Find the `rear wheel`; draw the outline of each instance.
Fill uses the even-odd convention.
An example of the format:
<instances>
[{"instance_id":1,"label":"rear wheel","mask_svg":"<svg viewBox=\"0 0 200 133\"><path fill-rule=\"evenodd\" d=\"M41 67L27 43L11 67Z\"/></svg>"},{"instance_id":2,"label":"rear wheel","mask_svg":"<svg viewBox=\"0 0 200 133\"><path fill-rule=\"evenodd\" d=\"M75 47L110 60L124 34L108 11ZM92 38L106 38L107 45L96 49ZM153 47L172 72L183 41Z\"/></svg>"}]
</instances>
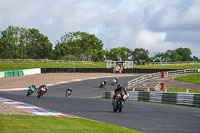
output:
<instances>
[{"instance_id":1,"label":"rear wheel","mask_svg":"<svg viewBox=\"0 0 200 133\"><path fill-rule=\"evenodd\" d=\"M117 112L118 108L117 106L117 102L115 100L113 103L113 111L116 112Z\"/></svg>"},{"instance_id":2,"label":"rear wheel","mask_svg":"<svg viewBox=\"0 0 200 133\"><path fill-rule=\"evenodd\" d=\"M37 98L40 98L41 94L41 92L39 90Z\"/></svg>"}]
</instances>

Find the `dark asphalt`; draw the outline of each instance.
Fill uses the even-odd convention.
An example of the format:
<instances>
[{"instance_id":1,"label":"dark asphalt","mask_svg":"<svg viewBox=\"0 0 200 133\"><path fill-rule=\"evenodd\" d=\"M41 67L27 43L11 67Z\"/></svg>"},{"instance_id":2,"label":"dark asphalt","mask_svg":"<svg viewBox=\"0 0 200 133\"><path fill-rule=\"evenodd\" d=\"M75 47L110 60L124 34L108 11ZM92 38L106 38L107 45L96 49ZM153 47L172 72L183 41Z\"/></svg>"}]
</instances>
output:
<instances>
[{"instance_id":1,"label":"dark asphalt","mask_svg":"<svg viewBox=\"0 0 200 133\"><path fill-rule=\"evenodd\" d=\"M40 99L36 98L36 93L30 96L31 97L26 97L26 91L16 92L0 92L0 96L11 99L27 103L54 111L70 114L85 118L121 126L136 130L145 132L150 133L200 133L200 109L185 108L181 107L170 106L155 104L140 102L127 102L124 107L122 113L114 113L112 110L111 100L95 99L88 98L102 95L102 91L112 90L116 87L109 85L103 88L98 88L99 84L104 79L96 79L94 80L90 80L61 85L50 87L48 93L43 96ZM73 91L71 97L67 99L64 98L66 87L71 87ZM120 82L124 84L131 79L136 77L120 77ZM109 84L113 78L106 78Z\"/></svg>"}]
</instances>

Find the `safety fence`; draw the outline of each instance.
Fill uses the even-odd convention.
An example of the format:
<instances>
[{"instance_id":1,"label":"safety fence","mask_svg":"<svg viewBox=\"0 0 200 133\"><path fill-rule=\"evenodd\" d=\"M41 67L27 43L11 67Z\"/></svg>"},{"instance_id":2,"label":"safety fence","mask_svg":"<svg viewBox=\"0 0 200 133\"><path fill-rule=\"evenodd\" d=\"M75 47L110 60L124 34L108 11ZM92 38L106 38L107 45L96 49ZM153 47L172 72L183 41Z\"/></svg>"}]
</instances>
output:
<instances>
[{"instance_id":1,"label":"safety fence","mask_svg":"<svg viewBox=\"0 0 200 133\"><path fill-rule=\"evenodd\" d=\"M169 71L164 72L163 70L163 72L155 73L150 74L142 76L139 77L129 81L128 84L128 89L135 88L133 87L140 83L142 83L149 80L154 79L161 78L164 74L164 77L173 77L175 76L189 74L196 73L200 72L200 69L182 69L184 70Z\"/></svg>"},{"instance_id":2,"label":"safety fence","mask_svg":"<svg viewBox=\"0 0 200 133\"><path fill-rule=\"evenodd\" d=\"M129 95L128 99L134 101L154 102L159 103L175 104L186 105L200 106L200 94L196 93L183 93L163 92L149 92L133 91L129 91ZM111 99L113 95L113 91L104 91L103 94L103 98L110 99Z\"/></svg>"},{"instance_id":3,"label":"safety fence","mask_svg":"<svg viewBox=\"0 0 200 133\"><path fill-rule=\"evenodd\" d=\"M41 73L41 69L39 68L33 68L35 69L30 69L18 70L8 71L0 72L0 78L8 77L23 76L23 75L26 76L26 75L39 74Z\"/></svg>"},{"instance_id":4,"label":"safety fence","mask_svg":"<svg viewBox=\"0 0 200 133\"><path fill-rule=\"evenodd\" d=\"M145 65L169 65L174 64L172 65L177 64L200 64L200 61L180 61L178 62L146 62Z\"/></svg>"}]
</instances>

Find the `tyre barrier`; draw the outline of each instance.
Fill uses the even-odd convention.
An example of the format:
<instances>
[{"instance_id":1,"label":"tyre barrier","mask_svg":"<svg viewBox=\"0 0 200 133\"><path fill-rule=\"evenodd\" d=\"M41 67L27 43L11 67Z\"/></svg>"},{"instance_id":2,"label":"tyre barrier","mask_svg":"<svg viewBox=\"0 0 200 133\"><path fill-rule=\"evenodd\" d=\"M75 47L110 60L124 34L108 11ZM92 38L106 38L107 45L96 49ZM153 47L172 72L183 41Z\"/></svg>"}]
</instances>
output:
<instances>
[{"instance_id":1,"label":"tyre barrier","mask_svg":"<svg viewBox=\"0 0 200 133\"><path fill-rule=\"evenodd\" d=\"M41 68L41 73L113 73L113 69L111 68Z\"/></svg>"},{"instance_id":2,"label":"tyre barrier","mask_svg":"<svg viewBox=\"0 0 200 133\"><path fill-rule=\"evenodd\" d=\"M4 73L4 77L8 77L19 76L23 76L24 75L23 70L15 70L13 71L5 71Z\"/></svg>"},{"instance_id":3,"label":"tyre barrier","mask_svg":"<svg viewBox=\"0 0 200 133\"><path fill-rule=\"evenodd\" d=\"M175 104L186 105L190 105L200 107L200 94L192 93L184 93L164 92L145 92L133 91L129 91L129 95L128 99L134 101L154 102L159 103ZM103 94L103 98L109 99L112 98L113 92L114 91L104 91Z\"/></svg>"},{"instance_id":4,"label":"tyre barrier","mask_svg":"<svg viewBox=\"0 0 200 133\"><path fill-rule=\"evenodd\" d=\"M107 99L111 99L113 95L114 92L112 91L104 91L103 94L103 98Z\"/></svg>"},{"instance_id":5,"label":"tyre barrier","mask_svg":"<svg viewBox=\"0 0 200 133\"><path fill-rule=\"evenodd\" d=\"M32 69L28 69L20 70L16 70L8 71L0 72L0 78L9 77L19 76L23 76L37 74L41 74L41 69L39 68L36 68Z\"/></svg>"},{"instance_id":6,"label":"tyre barrier","mask_svg":"<svg viewBox=\"0 0 200 133\"><path fill-rule=\"evenodd\" d=\"M127 68L129 69L125 69L124 68L123 73L154 73L163 72L172 71L181 70L179 69L147 69L133 68Z\"/></svg>"}]
</instances>

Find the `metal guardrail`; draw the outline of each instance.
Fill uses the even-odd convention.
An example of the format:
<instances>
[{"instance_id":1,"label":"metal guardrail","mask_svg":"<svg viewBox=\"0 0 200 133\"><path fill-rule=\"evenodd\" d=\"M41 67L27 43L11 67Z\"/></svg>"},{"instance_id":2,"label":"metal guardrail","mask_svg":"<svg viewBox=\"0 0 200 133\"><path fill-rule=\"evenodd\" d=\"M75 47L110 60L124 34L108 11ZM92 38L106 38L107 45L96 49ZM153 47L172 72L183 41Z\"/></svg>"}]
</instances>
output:
<instances>
[{"instance_id":1,"label":"metal guardrail","mask_svg":"<svg viewBox=\"0 0 200 133\"><path fill-rule=\"evenodd\" d=\"M161 90L161 86L159 82L155 87L154 86L155 91L160 91Z\"/></svg>"},{"instance_id":2,"label":"metal guardrail","mask_svg":"<svg viewBox=\"0 0 200 133\"><path fill-rule=\"evenodd\" d=\"M128 81L128 89L130 89L135 88L133 87L140 83L153 79L161 78L161 72L157 73L155 73L142 76L132 80ZM171 71L165 72L165 76L167 77L171 77L179 75L183 75L188 74L196 73L200 72L200 69L185 69L181 70Z\"/></svg>"},{"instance_id":3,"label":"metal guardrail","mask_svg":"<svg viewBox=\"0 0 200 133\"><path fill-rule=\"evenodd\" d=\"M181 61L179 62L146 62L145 65L167 65L174 64L172 65L177 64L200 64L200 61Z\"/></svg>"},{"instance_id":4,"label":"metal guardrail","mask_svg":"<svg viewBox=\"0 0 200 133\"><path fill-rule=\"evenodd\" d=\"M85 64L106 64L102 62L98 62L86 61L76 61L62 60L56 60L42 59L0 59L0 62L6 61L11 62L57 62L70 63Z\"/></svg>"}]
</instances>

